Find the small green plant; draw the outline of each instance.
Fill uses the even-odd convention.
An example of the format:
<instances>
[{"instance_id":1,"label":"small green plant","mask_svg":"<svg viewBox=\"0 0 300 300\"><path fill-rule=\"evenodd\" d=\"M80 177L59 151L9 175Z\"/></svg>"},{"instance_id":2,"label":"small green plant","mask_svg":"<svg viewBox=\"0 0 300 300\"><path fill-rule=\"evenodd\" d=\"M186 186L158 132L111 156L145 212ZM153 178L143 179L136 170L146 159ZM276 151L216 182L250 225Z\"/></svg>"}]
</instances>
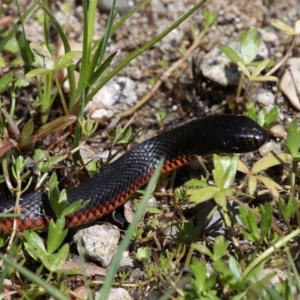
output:
<instances>
[{"instance_id":1,"label":"small green plant","mask_svg":"<svg viewBox=\"0 0 300 300\"><path fill-rule=\"evenodd\" d=\"M229 46L222 46L220 47L226 56L242 70L237 91L237 99L241 99L243 84L246 76L249 80L246 87L244 92L242 102L244 106L245 104L248 90L253 82L276 81L278 80L275 76L265 75L260 75L264 70L274 65L274 62L268 59L261 61L253 61L257 55L262 42L255 27L251 27L248 31L244 31L241 35L240 40L240 54L235 51ZM238 112L237 105L239 103L229 103L233 111ZM255 69L250 73L249 68L252 67Z\"/></svg>"}]
</instances>

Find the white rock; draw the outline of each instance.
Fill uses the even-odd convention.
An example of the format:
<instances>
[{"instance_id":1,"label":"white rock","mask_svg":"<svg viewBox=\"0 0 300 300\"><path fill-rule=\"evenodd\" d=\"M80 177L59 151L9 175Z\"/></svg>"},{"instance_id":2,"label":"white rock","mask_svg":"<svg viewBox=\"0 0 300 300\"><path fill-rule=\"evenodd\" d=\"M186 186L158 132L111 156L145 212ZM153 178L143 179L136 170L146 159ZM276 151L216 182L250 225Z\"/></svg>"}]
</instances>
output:
<instances>
[{"instance_id":1,"label":"white rock","mask_svg":"<svg viewBox=\"0 0 300 300\"><path fill-rule=\"evenodd\" d=\"M290 102L290 103L295 109L300 110L300 104L299 97L297 94L299 92L300 82L300 58L291 58L287 60L287 66L283 75L280 81L279 86L280 91L287 97ZM298 92L297 91L298 88Z\"/></svg>"},{"instance_id":2,"label":"white rock","mask_svg":"<svg viewBox=\"0 0 300 300\"><path fill-rule=\"evenodd\" d=\"M117 227L109 224L103 224L101 225L97 225L86 228L79 231L73 237L74 241L79 248L82 244L84 254L87 258L97 262L103 267L107 267L111 261L116 250L120 236L119 231Z\"/></svg>"},{"instance_id":3,"label":"white rock","mask_svg":"<svg viewBox=\"0 0 300 300\"><path fill-rule=\"evenodd\" d=\"M132 300L132 299L129 294L125 289L121 288L112 288L110 291L109 295L107 299L108 300ZM93 299L100 299L101 291L95 293L95 298Z\"/></svg>"},{"instance_id":4,"label":"white rock","mask_svg":"<svg viewBox=\"0 0 300 300\"><path fill-rule=\"evenodd\" d=\"M114 77L94 96L93 100L88 103L85 109L85 111L90 118L95 119L110 119L116 114L120 112L128 109L136 103L137 99L137 95L135 91L135 82L129 78L125 77Z\"/></svg>"}]
</instances>

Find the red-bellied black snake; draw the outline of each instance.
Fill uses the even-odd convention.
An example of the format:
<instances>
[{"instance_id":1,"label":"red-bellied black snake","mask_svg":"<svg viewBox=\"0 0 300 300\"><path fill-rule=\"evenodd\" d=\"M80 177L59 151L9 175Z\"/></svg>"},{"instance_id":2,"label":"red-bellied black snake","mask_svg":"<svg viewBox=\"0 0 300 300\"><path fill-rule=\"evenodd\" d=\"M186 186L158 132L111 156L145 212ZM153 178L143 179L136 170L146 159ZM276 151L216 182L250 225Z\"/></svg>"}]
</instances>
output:
<instances>
[{"instance_id":1,"label":"red-bellied black snake","mask_svg":"<svg viewBox=\"0 0 300 300\"><path fill-rule=\"evenodd\" d=\"M149 180L160 160L164 159L162 174L171 171L195 159L195 155L206 155L216 153L242 153L254 151L264 144L268 137L267 132L255 122L248 117L227 115L216 115L192 121L186 124L152 138L138 145L115 161L110 164L101 172L90 180L76 188L71 189L67 191L68 202L72 203L78 199L89 200L89 205L66 218L66 227L74 227L92 222L113 211L118 207L126 202L135 191ZM16 218L18 231L38 227L45 231L54 215L50 207L47 193L37 192L22 196L20 203L21 216ZM15 199L1 199L0 206L0 213L13 212L15 205ZM12 230L13 225L13 218L4 217L0 221L0 232Z\"/></svg>"}]
</instances>

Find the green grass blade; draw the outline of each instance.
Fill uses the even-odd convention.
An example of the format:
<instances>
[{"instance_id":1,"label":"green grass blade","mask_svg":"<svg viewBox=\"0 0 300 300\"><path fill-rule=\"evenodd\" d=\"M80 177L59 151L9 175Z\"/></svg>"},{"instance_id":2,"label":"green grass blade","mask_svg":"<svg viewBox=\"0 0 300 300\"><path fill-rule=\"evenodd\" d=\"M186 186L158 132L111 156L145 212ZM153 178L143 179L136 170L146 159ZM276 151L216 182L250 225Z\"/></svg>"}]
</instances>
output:
<instances>
[{"instance_id":1,"label":"green grass blade","mask_svg":"<svg viewBox=\"0 0 300 300\"><path fill-rule=\"evenodd\" d=\"M71 48L68 39L60 25L49 9L45 6L43 2L36 0L36 1L39 6L48 16L50 20L56 29L61 39L64 46L65 52L66 53L70 52ZM76 87L74 71L75 67L72 65L67 68L68 72L68 76L70 87L70 104L72 101L72 99L76 99L75 97Z\"/></svg>"},{"instance_id":2,"label":"green grass blade","mask_svg":"<svg viewBox=\"0 0 300 300\"><path fill-rule=\"evenodd\" d=\"M162 165L162 160L157 167L150 181L147 186L145 193L140 203L133 219L130 225L127 230L125 235L111 264L104 284L101 290L100 300L104 300L108 299L108 297L114 278L119 266L123 253L127 248L129 244L134 232L138 226L139 223L145 211L147 204L149 198L150 198L151 194L154 190L157 182L159 178L160 172Z\"/></svg>"},{"instance_id":3,"label":"green grass blade","mask_svg":"<svg viewBox=\"0 0 300 300\"><path fill-rule=\"evenodd\" d=\"M203 0L200 2L192 8L185 14L165 30L160 34L144 45L138 49L134 51L125 59L121 62L101 80L91 91L87 96L87 101L90 101L101 88L111 79L123 68L127 65L134 59L142 53L150 48L164 37L174 29L177 27L197 10L206 3L207 0Z\"/></svg>"},{"instance_id":4,"label":"green grass blade","mask_svg":"<svg viewBox=\"0 0 300 300\"><path fill-rule=\"evenodd\" d=\"M110 34L114 20L116 15L115 10L115 4L116 0L112 0L112 5L107 24L104 36L101 42L95 52L92 58L90 65L89 74L89 79L93 74L94 70L96 69L97 65L99 65L102 63L105 52Z\"/></svg>"},{"instance_id":5,"label":"green grass blade","mask_svg":"<svg viewBox=\"0 0 300 300\"><path fill-rule=\"evenodd\" d=\"M2 52L4 47L9 40L16 34L19 27L33 11L37 8L37 4L33 3L26 11L18 21L9 32L7 36L0 42L0 52Z\"/></svg>"}]
</instances>

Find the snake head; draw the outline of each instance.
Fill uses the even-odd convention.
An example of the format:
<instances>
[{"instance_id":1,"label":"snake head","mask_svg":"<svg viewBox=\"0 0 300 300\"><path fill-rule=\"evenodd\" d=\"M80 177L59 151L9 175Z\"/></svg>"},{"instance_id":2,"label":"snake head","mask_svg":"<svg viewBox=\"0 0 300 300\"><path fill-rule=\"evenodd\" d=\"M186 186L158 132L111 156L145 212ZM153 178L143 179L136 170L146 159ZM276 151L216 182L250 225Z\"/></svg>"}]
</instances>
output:
<instances>
[{"instance_id":1,"label":"snake head","mask_svg":"<svg viewBox=\"0 0 300 300\"><path fill-rule=\"evenodd\" d=\"M259 125L251 119L247 117L237 117L235 124L232 124L232 126L229 126L227 130L227 134L224 135L223 139L224 149L229 150L225 152L242 153L251 152L256 150L262 146L266 142L268 138L268 134L265 129L264 129Z\"/></svg>"}]
</instances>

